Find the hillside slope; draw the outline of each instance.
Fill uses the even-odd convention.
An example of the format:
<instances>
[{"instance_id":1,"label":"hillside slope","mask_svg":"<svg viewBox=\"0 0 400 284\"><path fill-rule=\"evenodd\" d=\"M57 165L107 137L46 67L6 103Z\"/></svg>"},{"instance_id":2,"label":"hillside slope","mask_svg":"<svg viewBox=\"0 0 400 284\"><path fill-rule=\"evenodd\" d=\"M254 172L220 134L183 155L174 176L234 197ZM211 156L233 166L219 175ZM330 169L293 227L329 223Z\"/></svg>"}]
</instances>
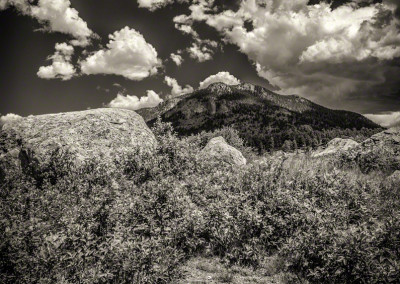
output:
<instances>
[{"instance_id":1,"label":"hillside slope","mask_svg":"<svg viewBox=\"0 0 400 284\"><path fill-rule=\"evenodd\" d=\"M138 111L151 126L159 115L165 121L171 122L177 132L182 135L196 134L202 131L210 131L224 127L232 127L238 130L240 134L250 146L254 147L261 152L281 148L288 150L303 147L314 147L323 144L336 137L351 137L360 141L383 129L379 126L361 115L353 112L329 109L298 96L285 96L277 94L265 88L246 83L232 86L221 83L214 83L204 89L165 101L157 107L150 109L143 109Z\"/></svg>"}]
</instances>

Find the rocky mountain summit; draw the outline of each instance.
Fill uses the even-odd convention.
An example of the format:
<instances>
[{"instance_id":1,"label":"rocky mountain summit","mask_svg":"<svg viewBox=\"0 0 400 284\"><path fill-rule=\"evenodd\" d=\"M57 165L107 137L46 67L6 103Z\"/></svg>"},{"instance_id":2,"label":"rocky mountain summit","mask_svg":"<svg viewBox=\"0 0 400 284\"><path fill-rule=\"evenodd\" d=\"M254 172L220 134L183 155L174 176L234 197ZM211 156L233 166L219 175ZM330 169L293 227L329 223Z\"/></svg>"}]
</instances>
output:
<instances>
[{"instance_id":1,"label":"rocky mountain summit","mask_svg":"<svg viewBox=\"0 0 400 284\"><path fill-rule=\"evenodd\" d=\"M25 170L32 169L38 174L50 165L54 156L66 151L72 155L74 164L78 165L87 159L94 158L106 161L114 159L119 159L135 151L149 151L155 147L156 143L154 135L144 122L143 118L133 111L120 109L103 108L90 110L73 112L32 116L27 117L3 126L0 139L0 163L3 174L6 168L12 166L21 167Z\"/></svg>"}]
</instances>

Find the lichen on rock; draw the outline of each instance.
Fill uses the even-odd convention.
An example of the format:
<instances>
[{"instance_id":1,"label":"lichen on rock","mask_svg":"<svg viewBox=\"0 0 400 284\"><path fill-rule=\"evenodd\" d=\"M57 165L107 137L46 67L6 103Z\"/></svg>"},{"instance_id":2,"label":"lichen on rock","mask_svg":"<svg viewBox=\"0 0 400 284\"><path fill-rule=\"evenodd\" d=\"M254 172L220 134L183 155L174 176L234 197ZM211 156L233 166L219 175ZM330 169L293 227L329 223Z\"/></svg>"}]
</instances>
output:
<instances>
[{"instance_id":1,"label":"lichen on rock","mask_svg":"<svg viewBox=\"0 0 400 284\"><path fill-rule=\"evenodd\" d=\"M220 161L227 163L231 165L241 166L247 163L246 159L239 150L231 146L227 143L223 137L219 136L211 139L203 149L201 152L201 156L206 157L204 158L212 159Z\"/></svg>"},{"instance_id":2,"label":"lichen on rock","mask_svg":"<svg viewBox=\"0 0 400 284\"><path fill-rule=\"evenodd\" d=\"M91 159L99 159L109 162L122 159L128 155L138 151L145 152L152 151L156 145L156 139L151 131L144 122L143 118L133 111L123 109L101 108L90 110L32 116L26 117L10 124L5 124L2 129L2 134L0 138L0 166L4 175L5 167L12 165L19 166L23 170L34 169L34 175L42 172L52 161L54 155L61 151L68 152L74 165L78 166L86 160Z\"/></svg>"}]
</instances>

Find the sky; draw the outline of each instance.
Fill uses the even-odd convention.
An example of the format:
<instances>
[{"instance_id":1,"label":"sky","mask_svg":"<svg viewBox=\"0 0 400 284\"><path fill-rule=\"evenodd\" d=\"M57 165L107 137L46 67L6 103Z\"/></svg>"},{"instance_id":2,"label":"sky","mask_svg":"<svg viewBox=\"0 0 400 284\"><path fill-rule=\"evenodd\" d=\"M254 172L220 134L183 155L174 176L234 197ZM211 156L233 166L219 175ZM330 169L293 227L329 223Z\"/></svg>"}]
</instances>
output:
<instances>
[{"instance_id":1,"label":"sky","mask_svg":"<svg viewBox=\"0 0 400 284\"><path fill-rule=\"evenodd\" d=\"M0 120L4 122L22 116L80 110L107 106L134 109L155 106L166 99L206 87L211 83L219 81L231 84L245 82L260 85L284 95L297 94L329 108L351 110L362 114L388 128L400 123L400 0L340 0L332 1L310 0L192 0L0 0L0 35L4 42L0 46L1 63L0 68Z\"/></svg>"}]
</instances>

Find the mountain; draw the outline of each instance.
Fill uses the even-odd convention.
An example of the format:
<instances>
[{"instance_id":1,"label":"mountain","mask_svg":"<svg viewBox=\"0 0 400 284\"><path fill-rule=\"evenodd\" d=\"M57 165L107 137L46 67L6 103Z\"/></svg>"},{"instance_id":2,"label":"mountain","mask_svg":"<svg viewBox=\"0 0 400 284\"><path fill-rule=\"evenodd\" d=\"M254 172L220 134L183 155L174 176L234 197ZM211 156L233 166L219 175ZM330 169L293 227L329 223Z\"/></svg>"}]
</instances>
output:
<instances>
[{"instance_id":1,"label":"mountain","mask_svg":"<svg viewBox=\"0 0 400 284\"><path fill-rule=\"evenodd\" d=\"M214 83L203 89L197 90L192 93L169 99L154 108L141 109L137 111L149 125L153 124L159 115L164 121L171 122L177 132L181 135L195 134L204 131L211 131L225 127L231 127L237 130L242 138L251 146L262 152L266 150L283 149L288 150L297 148L314 147L323 144L336 137L351 137L356 140L360 141L382 130L380 126L361 115L353 112L329 109L296 95L286 96L280 95L260 86L245 83L237 85L227 85L223 83Z\"/></svg>"}]
</instances>

